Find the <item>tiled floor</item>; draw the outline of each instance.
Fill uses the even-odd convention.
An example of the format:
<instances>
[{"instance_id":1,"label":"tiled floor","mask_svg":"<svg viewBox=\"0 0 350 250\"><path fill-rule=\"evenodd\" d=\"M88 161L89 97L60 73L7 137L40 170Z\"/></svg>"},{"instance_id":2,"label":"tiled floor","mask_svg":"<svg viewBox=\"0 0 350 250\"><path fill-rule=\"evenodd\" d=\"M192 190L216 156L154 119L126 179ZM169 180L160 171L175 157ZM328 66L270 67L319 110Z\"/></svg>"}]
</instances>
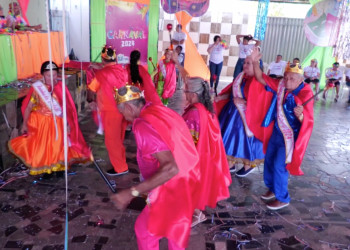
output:
<instances>
[{"instance_id":1,"label":"tiled floor","mask_svg":"<svg viewBox=\"0 0 350 250\"><path fill-rule=\"evenodd\" d=\"M211 249L348 249L350 245L350 110L346 110L345 93L342 101L338 103L318 101L315 105L315 124L313 132L302 167L306 175L299 177L290 176L289 188L292 199L290 206L277 212L268 211L259 197L265 190L262 175L263 167L259 167L246 178L238 178L232 175L233 183L230 187L231 197L226 201L220 203L216 209L207 209L207 221L193 228L188 249L194 250ZM65 237L65 179L53 178L45 181L34 177L27 177L16 180L0 189L0 249L64 249ZM94 165L72 167L73 173L68 176L68 249L137 249L133 225L139 212L133 208L120 213L110 201L111 192L94 167ZM85 111L80 118L82 129L86 139L93 149L95 158L103 169L107 169L109 163L103 137L95 134L96 128L89 113ZM117 189L126 188L138 182L138 171L135 157L136 147L131 133L125 140L128 163L132 172L124 176L112 178L115 182ZM180 112L183 107L183 93L179 90L171 101L169 106ZM166 249L166 241L162 240L160 249ZM222 88L230 79L223 78ZM136 202L132 207L137 208L141 205Z\"/></svg>"}]
</instances>

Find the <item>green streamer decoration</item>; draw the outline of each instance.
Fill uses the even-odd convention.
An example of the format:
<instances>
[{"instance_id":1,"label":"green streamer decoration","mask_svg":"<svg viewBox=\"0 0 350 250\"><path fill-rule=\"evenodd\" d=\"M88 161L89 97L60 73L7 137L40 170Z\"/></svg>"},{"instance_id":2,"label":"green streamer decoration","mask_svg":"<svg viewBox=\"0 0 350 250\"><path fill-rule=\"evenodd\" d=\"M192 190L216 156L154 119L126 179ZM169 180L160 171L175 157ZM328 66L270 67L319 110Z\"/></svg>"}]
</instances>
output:
<instances>
[{"instance_id":1,"label":"green streamer decoration","mask_svg":"<svg viewBox=\"0 0 350 250\"><path fill-rule=\"evenodd\" d=\"M320 70L320 88L324 88L326 79L325 77L325 73L327 68L332 67L332 65L335 61L332 54L333 54L333 48L331 47L323 47L315 46L313 49L307 56L303 62L302 65L303 68L309 66L312 59L317 59L318 63L317 65Z\"/></svg>"},{"instance_id":2,"label":"green streamer decoration","mask_svg":"<svg viewBox=\"0 0 350 250\"><path fill-rule=\"evenodd\" d=\"M154 61L155 65L158 60L158 41L159 13L159 9L160 5L159 4L159 0L150 0L149 17L149 24L148 45L148 57L152 57L153 63ZM150 74L153 70L153 67L151 62L149 60L148 63L148 70Z\"/></svg>"},{"instance_id":3,"label":"green streamer decoration","mask_svg":"<svg viewBox=\"0 0 350 250\"><path fill-rule=\"evenodd\" d=\"M0 86L5 85L17 79L17 68L15 56L12 45L11 37L7 35L0 35Z\"/></svg>"},{"instance_id":4,"label":"green streamer decoration","mask_svg":"<svg viewBox=\"0 0 350 250\"><path fill-rule=\"evenodd\" d=\"M106 42L106 26L105 22L106 18L105 11L106 13L105 6L105 1L103 0L91 0L90 3L90 14L91 40L91 46L90 61L92 61L101 62L100 53L102 49Z\"/></svg>"}]
</instances>

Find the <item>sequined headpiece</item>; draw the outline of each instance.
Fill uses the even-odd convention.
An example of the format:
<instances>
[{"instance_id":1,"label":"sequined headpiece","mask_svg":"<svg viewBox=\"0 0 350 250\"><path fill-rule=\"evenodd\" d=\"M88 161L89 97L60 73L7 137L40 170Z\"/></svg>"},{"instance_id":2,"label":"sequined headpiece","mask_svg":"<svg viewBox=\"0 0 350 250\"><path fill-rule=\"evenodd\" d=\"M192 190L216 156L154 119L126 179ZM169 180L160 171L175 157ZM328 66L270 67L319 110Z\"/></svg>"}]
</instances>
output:
<instances>
[{"instance_id":1,"label":"sequined headpiece","mask_svg":"<svg viewBox=\"0 0 350 250\"><path fill-rule=\"evenodd\" d=\"M303 74L303 70L300 65L299 63L294 64L290 64L290 63L289 61L285 69L285 72L290 72L299 74Z\"/></svg>"},{"instance_id":2,"label":"sequined headpiece","mask_svg":"<svg viewBox=\"0 0 350 250\"><path fill-rule=\"evenodd\" d=\"M105 45L102 50L101 55L101 57L105 59L106 60L114 60L112 61L116 60L116 53L115 49L111 46L109 46ZM112 49L113 51L113 55L111 56L109 56L107 52L108 52L108 49Z\"/></svg>"},{"instance_id":3,"label":"sequined headpiece","mask_svg":"<svg viewBox=\"0 0 350 250\"><path fill-rule=\"evenodd\" d=\"M114 89L115 93L115 95L114 96L117 103L118 104L133 100L138 99L144 97L142 92L135 92L131 89L132 85L127 85L125 86L127 90L127 91L125 95L122 95L124 96L119 95L118 90L117 88Z\"/></svg>"}]
</instances>

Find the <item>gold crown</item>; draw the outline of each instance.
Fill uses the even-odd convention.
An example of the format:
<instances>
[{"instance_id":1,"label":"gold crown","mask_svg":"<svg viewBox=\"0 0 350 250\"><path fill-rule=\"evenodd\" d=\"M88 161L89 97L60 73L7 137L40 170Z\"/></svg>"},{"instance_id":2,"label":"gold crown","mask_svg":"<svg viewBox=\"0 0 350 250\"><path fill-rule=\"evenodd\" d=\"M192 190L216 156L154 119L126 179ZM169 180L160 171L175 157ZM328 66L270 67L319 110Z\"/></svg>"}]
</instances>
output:
<instances>
[{"instance_id":1,"label":"gold crown","mask_svg":"<svg viewBox=\"0 0 350 250\"><path fill-rule=\"evenodd\" d=\"M290 63L289 61L285 69L285 72L290 72L294 73L303 74L303 70L300 65L299 63L294 64L290 64Z\"/></svg>"},{"instance_id":2,"label":"gold crown","mask_svg":"<svg viewBox=\"0 0 350 250\"><path fill-rule=\"evenodd\" d=\"M131 89L132 85L128 85L128 84L125 86L127 90L127 93L124 95L123 96L119 95L118 89L116 88L114 88L115 94L114 96L117 103L118 104L122 103L143 97L143 93L141 92L135 92Z\"/></svg>"},{"instance_id":3,"label":"gold crown","mask_svg":"<svg viewBox=\"0 0 350 250\"><path fill-rule=\"evenodd\" d=\"M101 55L101 57L107 60L115 60L116 58L116 53L115 48L114 50L112 46L109 46L105 45L102 50ZM113 51L113 55L111 56L110 57L107 53L108 49L112 49Z\"/></svg>"}]
</instances>

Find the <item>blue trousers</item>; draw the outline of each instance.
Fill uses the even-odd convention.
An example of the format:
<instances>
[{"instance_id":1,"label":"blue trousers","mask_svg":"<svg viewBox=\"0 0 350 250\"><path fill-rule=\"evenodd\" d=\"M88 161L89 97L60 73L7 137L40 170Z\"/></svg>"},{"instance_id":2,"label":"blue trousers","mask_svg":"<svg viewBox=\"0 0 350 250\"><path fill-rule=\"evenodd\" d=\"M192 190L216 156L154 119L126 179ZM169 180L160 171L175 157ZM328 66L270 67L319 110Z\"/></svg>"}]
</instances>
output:
<instances>
[{"instance_id":1,"label":"blue trousers","mask_svg":"<svg viewBox=\"0 0 350 250\"><path fill-rule=\"evenodd\" d=\"M233 77L235 79L243 70L243 66L245 59L246 58L239 58L236 64Z\"/></svg>"},{"instance_id":2,"label":"blue trousers","mask_svg":"<svg viewBox=\"0 0 350 250\"><path fill-rule=\"evenodd\" d=\"M288 180L289 174L286 169L285 158L286 160L285 149L285 145L283 135L275 129L274 130L271 137L269 141L265 157L264 166L264 180L265 184L275 195L277 200L287 203L291 200L288 192Z\"/></svg>"},{"instance_id":3,"label":"blue trousers","mask_svg":"<svg viewBox=\"0 0 350 250\"><path fill-rule=\"evenodd\" d=\"M222 62L218 64L212 63L214 62L209 61L210 77L210 86L212 89L214 80L214 75L216 75L216 78L214 88L216 92L217 88L219 81L220 76L223 64L223 62Z\"/></svg>"}]
</instances>

